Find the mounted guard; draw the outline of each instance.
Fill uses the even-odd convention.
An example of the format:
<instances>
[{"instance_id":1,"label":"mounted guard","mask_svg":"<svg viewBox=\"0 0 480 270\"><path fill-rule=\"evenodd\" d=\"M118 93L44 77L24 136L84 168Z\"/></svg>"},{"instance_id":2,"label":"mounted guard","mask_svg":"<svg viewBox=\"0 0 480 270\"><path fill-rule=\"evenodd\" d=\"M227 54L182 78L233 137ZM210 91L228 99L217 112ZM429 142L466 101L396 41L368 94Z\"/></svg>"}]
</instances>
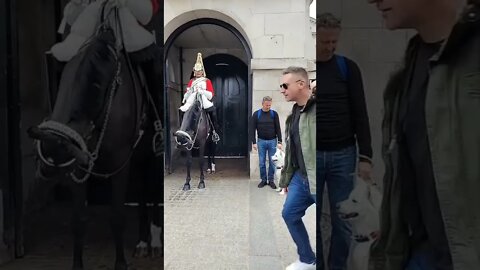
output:
<instances>
[{"instance_id":1,"label":"mounted guard","mask_svg":"<svg viewBox=\"0 0 480 270\"><path fill-rule=\"evenodd\" d=\"M193 79L192 77L187 85L186 91L182 103L184 103L179 109L182 115L182 128L175 132L176 144L192 146L195 142L196 132L198 124L198 118L187 119L188 124L184 125L183 113L184 113L191 109L195 102L198 101L201 109L205 110L208 114L209 121L211 126L211 132L207 135L212 136L212 139L215 143L219 141L219 137L216 131L216 109L212 101L214 94L214 90L212 82L206 77L206 73L204 67L201 53L198 53L196 62L193 68Z\"/></svg>"}]
</instances>

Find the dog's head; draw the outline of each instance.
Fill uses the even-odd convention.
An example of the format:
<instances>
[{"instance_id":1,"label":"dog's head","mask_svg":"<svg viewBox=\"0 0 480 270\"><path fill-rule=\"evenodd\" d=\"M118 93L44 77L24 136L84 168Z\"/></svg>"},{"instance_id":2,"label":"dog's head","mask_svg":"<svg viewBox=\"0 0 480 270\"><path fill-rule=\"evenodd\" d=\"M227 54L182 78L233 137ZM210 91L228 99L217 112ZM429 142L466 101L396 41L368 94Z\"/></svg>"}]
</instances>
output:
<instances>
[{"instance_id":1,"label":"dog's head","mask_svg":"<svg viewBox=\"0 0 480 270\"><path fill-rule=\"evenodd\" d=\"M285 152L282 150L278 148L277 147L275 154L271 157L274 164L277 169L282 169L284 165L285 159Z\"/></svg>"},{"instance_id":2,"label":"dog's head","mask_svg":"<svg viewBox=\"0 0 480 270\"><path fill-rule=\"evenodd\" d=\"M368 184L363 179L356 179L354 188L347 199L337 204L337 213L341 219L351 224L354 234L361 235L368 235L371 233L379 230L379 213L382 197L381 193L377 190L375 186Z\"/></svg>"}]
</instances>

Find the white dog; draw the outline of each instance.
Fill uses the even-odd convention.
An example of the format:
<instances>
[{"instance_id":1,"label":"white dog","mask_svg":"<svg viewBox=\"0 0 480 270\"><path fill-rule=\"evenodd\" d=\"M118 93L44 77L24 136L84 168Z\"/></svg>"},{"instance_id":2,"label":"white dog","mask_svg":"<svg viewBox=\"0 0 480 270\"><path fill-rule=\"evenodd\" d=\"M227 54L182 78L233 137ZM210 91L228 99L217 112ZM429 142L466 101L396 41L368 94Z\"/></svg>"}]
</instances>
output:
<instances>
[{"instance_id":1,"label":"white dog","mask_svg":"<svg viewBox=\"0 0 480 270\"><path fill-rule=\"evenodd\" d=\"M363 179L357 179L353 190L348 199L337 204L337 210L341 218L349 223L352 228L352 240L350 248L350 252L347 264L347 270L367 270L371 244L376 240L379 235L380 226L379 221L379 214L382 198L382 194L374 185L368 184Z\"/></svg>"},{"instance_id":2,"label":"white dog","mask_svg":"<svg viewBox=\"0 0 480 270\"><path fill-rule=\"evenodd\" d=\"M281 174L281 170L283 169L285 161L285 152L279 148L277 148L275 153L271 158L275 166L275 179L279 184ZM281 195L285 194L286 190L286 188L280 188L280 187L276 190L281 192L280 193Z\"/></svg>"}]
</instances>

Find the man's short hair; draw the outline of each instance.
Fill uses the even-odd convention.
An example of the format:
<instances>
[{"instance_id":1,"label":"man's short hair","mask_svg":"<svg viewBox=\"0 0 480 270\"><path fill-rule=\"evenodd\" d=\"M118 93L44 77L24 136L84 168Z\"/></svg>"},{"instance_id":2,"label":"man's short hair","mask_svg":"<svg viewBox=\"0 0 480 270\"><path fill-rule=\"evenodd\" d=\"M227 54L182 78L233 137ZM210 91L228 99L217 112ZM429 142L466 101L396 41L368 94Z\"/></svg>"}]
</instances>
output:
<instances>
[{"instance_id":1,"label":"man's short hair","mask_svg":"<svg viewBox=\"0 0 480 270\"><path fill-rule=\"evenodd\" d=\"M305 83L308 83L308 75L307 71L303 68L301 67L291 66L283 70L282 74L284 75L289 74L293 74L300 75L305 81Z\"/></svg>"},{"instance_id":2,"label":"man's short hair","mask_svg":"<svg viewBox=\"0 0 480 270\"><path fill-rule=\"evenodd\" d=\"M262 104L266 101L272 101L272 98L269 96L265 96L264 98L263 96L262 103Z\"/></svg>"},{"instance_id":3,"label":"man's short hair","mask_svg":"<svg viewBox=\"0 0 480 270\"><path fill-rule=\"evenodd\" d=\"M336 28L340 29L341 27L341 20L332 14L330 13L323 13L319 15L316 20L316 27L317 29L322 28L328 28L332 29L333 27L334 29Z\"/></svg>"}]
</instances>

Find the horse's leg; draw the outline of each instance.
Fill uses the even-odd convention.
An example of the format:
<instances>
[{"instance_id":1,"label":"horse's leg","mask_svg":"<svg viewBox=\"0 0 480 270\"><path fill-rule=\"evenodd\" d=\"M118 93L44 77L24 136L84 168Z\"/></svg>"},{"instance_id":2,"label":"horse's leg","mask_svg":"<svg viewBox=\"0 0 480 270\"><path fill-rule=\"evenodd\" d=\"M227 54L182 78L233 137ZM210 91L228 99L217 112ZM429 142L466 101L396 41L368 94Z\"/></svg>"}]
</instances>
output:
<instances>
[{"instance_id":1,"label":"horse's leg","mask_svg":"<svg viewBox=\"0 0 480 270\"><path fill-rule=\"evenodd\" d=\"M204 163L204 159L205 145L206 147L205 143L204 143L200 145L199 150L199 157L200 175L200 180L198 185L198 189L202 189L205 188L204 175L203 167Z\"/></svg>"},{"instance_id":2,"label":"horse's leg","mask_svg":"<svg viewBox=\"0 0 480 270\"><path fill-rule=\"evenodd\" d=\"M80 270L84 269L83 264L83 250L86 228L87 219L86 210L86 183L80 184L75 183L71 182L71 188L73 199L73 214L72 219L73 243L73 270Z\"/></svg>"},{"instance_id":3,"label":"horse's leg","mask_svg":"<svg viewBox=\"0 0 480 270\"><path fill-rule=\"evenodd\" d=\"M138 171L142 171L142 173L138 172L140 173L134 179L134 181L138 181L139 188L140 194L138 204L139 202L138 211L138 225L139 239L134 252L134 257L144 257L148 256L148 241L149 237L148 226L148 220L147 203L145 194L148 192L146 184L147 180L143 172L145 168L141 166Z\"/></svg>"},{"instance_id":4,"label":"horse's leg","mask_svg":"<svg viewBox=\"0 0 480 270\"><path fill-rule=\"evenodd\" d=\"M126 188L129 172L129 166L127 166L116 175L117 176L112 177L112 208L111 225L115 244L116 252L115 270L127 270L128 268L125 256L124 249L124 241L125 219L125 207L124 205L126 193Z\"/></svg>"},{"instance_id":5,"label":"horse's leg","mask_svg":"<svg viewBox=\"0 0 480 270\"><path fill-rule=\"evenodd\" d=\"M206 152L205 150L207 157L207 171L208 173L212 173L212 151L211 144L212 142L210 138L211 138L211 136L207 139L206 146Z\"/></svg>"},{"instance_id":6,"label":"horse's leg","mask_svg":"<svg viewBox=\"0 0 480 270\"><path fill-rule=\"evenodd\" d=\"M192 155L191 150L187 150L187 174L186 181L183 188L184 191L190 190L190 183L191 177L190 173L192 162Z\"/></svg>"},{"instance_id":7,"label":"horse's leg","mask_svg":"<svg viewBox=\"0 0 480 270\"><path fill-rule=\"evenodd\" d=\"M163 220L162 207L158 204L161 204L159 202L155 202L153 206L151 207L152 211L152 222L150 228L151 240L150 244L152 249L151 251L151 255L153 258L162 256L163 254L163 237L162 228Z\"/></svg>"},{"instance_id":8,"label":"horse's leg","mask_svg":"<svg viewBox=\"0 0 480 270\"><path fill-rule=\"evenodd\" d=\"M212 140L211 142L210 147L211 163L211 172L214 173L215 173L216 170L215 165L216 167L215 163L216 147L216 142L215 144Z\"/></svg>"},{"instance_id":9,"label":"horse's leg","mask_svg":"<svg viewBox=\"0 0 480 270\"><path fill-rule=\"evenodd\" d=\"M150 231L150 240L151 254L152 258L162 256L163 252L162 238L163 232L162 234L163 215L161 212L161 208L160 203L163 202L163 187L162 183L163 165L163 154L159 157L153 157L149 167L148 184L148 188L149 201L153 205L149 208L151 216Z\"/></svg>"}]
</instances>

